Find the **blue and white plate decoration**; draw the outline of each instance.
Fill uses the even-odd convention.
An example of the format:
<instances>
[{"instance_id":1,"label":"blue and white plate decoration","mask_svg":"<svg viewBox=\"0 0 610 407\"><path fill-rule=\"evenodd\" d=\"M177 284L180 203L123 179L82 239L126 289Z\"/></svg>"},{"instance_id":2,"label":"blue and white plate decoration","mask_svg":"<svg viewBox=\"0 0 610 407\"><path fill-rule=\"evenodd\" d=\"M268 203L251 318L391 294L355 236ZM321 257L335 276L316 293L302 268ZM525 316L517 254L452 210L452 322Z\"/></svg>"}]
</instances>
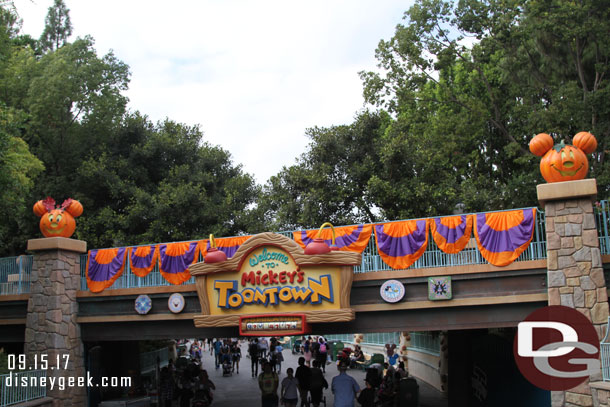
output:
<instances>
[{"instance_id":1,"label":"blue and white plate decoration","mask_svg":"<svg viewBox=\"0 0 610 407\"><path fill-rule=\"evenodd\" d=\"M137 313L142 315L146 314L151 310L152 306L152 302L151 298L147 295L140 295L136 298L135 303L135 309Z\"/></svg>"},{"instance_id":2,"label":"blue and white plate decoration","mask_svg":"<svg viewBox=\"0 0 610 407\"><path fill-rule=\"evenodd\" d=\"M173 293L169 298L168 302L168 306L169 310L173 313L179 313L184 309L185 305L185 300L183 296L179 293Z\"/></svg>"},{"instance_id":3,"label":"blue and white plate decoration","mask_svg":"<svg viewBox=\"0 0 610 407\"><path fill-rule=\"evenodd\" d=\"M404 285L400 281L396 280L389 280L384 282L380 289L380 293L383 300L390 303L395 303L399 301L404 297L405 291Z\"/></svg>"}]
</instances>

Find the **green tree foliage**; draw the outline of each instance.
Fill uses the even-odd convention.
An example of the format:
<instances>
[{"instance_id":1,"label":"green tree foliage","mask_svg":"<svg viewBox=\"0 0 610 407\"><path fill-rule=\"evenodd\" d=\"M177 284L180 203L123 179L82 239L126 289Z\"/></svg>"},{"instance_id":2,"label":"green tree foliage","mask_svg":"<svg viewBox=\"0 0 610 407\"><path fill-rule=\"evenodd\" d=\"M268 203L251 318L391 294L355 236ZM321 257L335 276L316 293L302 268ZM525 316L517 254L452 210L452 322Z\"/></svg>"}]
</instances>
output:
<instances>
[{"instance_id":1,"label":"green tree foliage","mask_svg":"<svg viewBox=\"0 0 610 407\"><path fill-rule=\"evenodd\" d=\"M52 196L59 202L68 197L80 200L84 206L84 215L78 218L76 237L87 241L91 248L119 245L198 239L214 233L217 237L245 233L253 224L260 228L262 223L253 210L254 197L260 192L251 176L243 172L240 166L233 164L229 153L205 142L199 127L180 124L169 120L154 124L138 113L125 113L127 99L123 94L129 83L129 67L111 54L98 57L92 38L86 37L67 42L71 29L68 12L59 0L49 12L46 30L52 33L40 40L50 39L53 43L40 46L28 36L19 36L18 20L10 8L0 4L0 140L0 177L5 219L16 219L0 225L0 256L23 252L27 239L39 236L38 222L31 209L37 200Z\"/></svg>"},{"instance_id":2,"label":"green tree foliage","mask_svg":"<svg viewBox=\"0 0 610 407\"><path fill-rule=\"evenodd\" d=\"M258 190L251 176L243 173L240 166L232 166L229 153L202 141L203 135L198 127L190 127L168 121L153 126L145 117L135 114L126 117L119 130L110 138L104 152L83 162L78 171L77 189L83 196L82 202L89 214L79 222L79 236L95 247L105 247L123 244L136 244L187 240L207 237L210 232L218 236L230 236L245 232L251 222L248 208L252 205Z\"/></svg>"},{"instance_id":3,"label":"green tree foliage","mask_svg":"<svg viewBox=\"0 0 610 407\"><path fill-rule=\"evenodd\" d=\"M283 169L280 173L270 179L264 189L264 194L259 202L259 210L267 221L270 228L277 230L287 230L302 227L316 227L327 221L340 225L362 222L373 222L377 220L375 204L370 192L369 183L372 177L381 170L380 155L381 142L384 128L390 120L388 115L362 112L351 125L308 129L307 134L311 141L307 152L298 160L296 165Z\"/></svg>"},{"instance_id":4,"label":"green tree foliage","mask_svg":"<svg viewBox=\"0 0 610 407\"><path fill-rule=\"evenodd\" d=\"M425 216L440 206L447 212L455 202L463 202L471 211L535 205L534 184L542 182L537 167L538 160L528 152L527 146L532 136L540 132L551 132L558 141L562 138L570 139L576 132L586 130L595 134L601 144L592 162L592 175L597 177L603 194L608 193L606 152L609 138L608 84L606 77L610 53L610 40L604 34L610 27L608 2L492 1L464 0L454 3L437 0L419 0L405 15L405 24L398 26L391 40L381 41L376 54L382 71L361 73L365 85L364 94L367 101L390 111L397 118L389 133L392 141L387 154L410 154L406 162L394 161L394 171L402 174L398 179L382 173L377 184L378 198L405 208L388 212L396 216L412 215ZM389 206L379 201L381 208Z\"/></svg>"},{"instance_id":5,"label":"green tree foliage","mask_svg":"<svg viewBox=\"0 0 610 407\"><path fill-rule=\"evenodd\" d=\"M69 12L63 0L56 0L53 6L49 7L47 15L45 19L45 27L40 38L40 45L43 52L56 50L63 46L67 43L68 39L72 33L72 27L70 19Z\"/></svg>"}]
</instances>

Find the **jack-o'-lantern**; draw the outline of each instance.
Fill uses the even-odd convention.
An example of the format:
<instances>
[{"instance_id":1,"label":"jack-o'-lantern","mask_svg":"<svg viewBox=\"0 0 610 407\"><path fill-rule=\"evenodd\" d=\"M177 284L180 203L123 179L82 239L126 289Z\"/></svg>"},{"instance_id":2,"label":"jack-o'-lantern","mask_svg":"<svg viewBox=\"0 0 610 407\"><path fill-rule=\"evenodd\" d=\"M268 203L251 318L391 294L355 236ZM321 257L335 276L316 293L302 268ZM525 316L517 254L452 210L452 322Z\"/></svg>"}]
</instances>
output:
<instances>
[{"instance_id":1,"label":"jack-o'-lantern","mask_svg":"<svg viewBox=\"0 0 610 407\"><path fill-rule=\"evenodd\" d=\"M69 198L62 203L61 207L56 207L54 198L49 197L44 200L38 201L33 208L34 213L41 218L39 226L42 234L46 237L62 237L69 238L74 232L76 227L76 223L74 218L80 216L83 212L83 206L77 201Z\"/></svg>"},{"instance_id":2,"label":"jack-o'-lantern","mask_svg":"<svg viewBox=\"0 0 610 407\"><path fill-rule=\"evenodd\" d=\"M550 147L552 139L549 135L542 133L534 137L530 143L530 150L536 155L543 157L540 163L540 170L543 177L548 183L576 180L584 179L588 172L589 168L589 164L586 155L592 153L595 149L597 145L595 138L591 133L581 132L574 137L574 145L567 145L563 142Z\"/></svg>"}]
</instances>

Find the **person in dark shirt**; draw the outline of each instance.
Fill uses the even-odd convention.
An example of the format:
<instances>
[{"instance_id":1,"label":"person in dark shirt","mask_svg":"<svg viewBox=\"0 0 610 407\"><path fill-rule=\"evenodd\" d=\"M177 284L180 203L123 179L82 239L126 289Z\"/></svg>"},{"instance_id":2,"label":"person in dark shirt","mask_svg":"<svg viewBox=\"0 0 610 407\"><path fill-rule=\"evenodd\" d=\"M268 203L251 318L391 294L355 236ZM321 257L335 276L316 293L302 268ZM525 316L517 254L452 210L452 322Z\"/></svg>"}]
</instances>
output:
<instances>
[{"instance_id":1,"label":"person in dark shirt","mask_svg":"<svg viewBox=\"0 0 610 407\"><path fill-rule=\"evenodd\" d=\"M301 356L298 360L299 367L296 370L295 376L299 383L299 393L301 401L301 406L305 406L307 401L308 392L310 388L311 378L311 371L309 367L305 365L305 358Z\"/></svg>"},{"instance_id":2,"label":"person in dark shirt","mask_svg":"<svg viewBox=\"0 0 610 407\"><path fill-rule=\"evenodd\" d=\"M371 384L366 379L365 381L366 388L362 390L360 394L357 399L359 404L364 407L374 407L375 397L375 391Z\"/></svg>"},{"instance_id":3,"label":"person in dark shirt","mask_svg":"<svg viewBox=\"0 0 610 407\"><path fill-rule=\"evenodd\" d=\"M311 367L310 391L313 407L318 407L322 399L323 393L323 389L328 389L328 383L324 377L322 370L320 368L320 364L318 360L314 360L312 369Z\"/></svg>"},{"instance_id":4,"label":"person in dark shirt","mask_svg":"<svg viewBox=\"0 0 610 407\"><path fill-rule=\"evenodd\" d=\"M257 377L258 375L259 352L258 344L258 340L255 338L250 344L248 350L251 359L251 363L252 377Z\"/></svg>"}]
</instances>

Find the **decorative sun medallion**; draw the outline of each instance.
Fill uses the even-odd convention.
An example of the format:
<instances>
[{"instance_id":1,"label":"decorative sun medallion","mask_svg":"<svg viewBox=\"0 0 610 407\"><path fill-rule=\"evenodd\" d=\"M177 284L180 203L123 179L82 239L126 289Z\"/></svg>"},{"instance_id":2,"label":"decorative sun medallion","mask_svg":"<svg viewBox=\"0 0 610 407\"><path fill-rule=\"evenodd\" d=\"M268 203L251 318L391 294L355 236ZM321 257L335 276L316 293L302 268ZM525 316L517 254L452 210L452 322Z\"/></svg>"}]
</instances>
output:
<instances>
[{"instance_id":1,"label":"decorative sun medallion","mask_svg":"<svg viewBox=\"0 0 610 407\"><path fill-rule=\"evenodd\" d=\"M452 293L451 276L446 276L442 277L428 277L428 288L429 300L435 301L436 300L448 300L452 299Z\"/></svg>"},{"instance_id":2,"label":"decorative sun medallion","mask_svg":"<svg viewBox=\"0 0 610 407\"><path fill-rule=\"evenodd\" d=\"M168 302L168 306L169 310L173 313L179 313L184 309L185 305L185 300L183 296L179 293L173 293L169 298Z\"/></svg>"},{"instance_id":3,"label":"decorative sun medallion","mask_svg":"<svg viewBox=\"0 0 610 407\"><path fill-rule=\"evenodd\" d=\"M380 289L380 293L383 300L390 303L395 303L399 301L404 297L405 291L404 285L400 281L396 280L389 280L384 282Z\"/></svg>"},{"instance_id":4,"label":"decorative sun medallion","mask_svg":"<svg viewBox=\"0 0 610 407\"><path fill-rule=\"evenodd\" d=\"M151 298L147 295L140 295L136 298L135 303L135 309L138 314L144 315L148 313L151 309L152 307L152 302Z\"/></svg>"}]
</instances>

